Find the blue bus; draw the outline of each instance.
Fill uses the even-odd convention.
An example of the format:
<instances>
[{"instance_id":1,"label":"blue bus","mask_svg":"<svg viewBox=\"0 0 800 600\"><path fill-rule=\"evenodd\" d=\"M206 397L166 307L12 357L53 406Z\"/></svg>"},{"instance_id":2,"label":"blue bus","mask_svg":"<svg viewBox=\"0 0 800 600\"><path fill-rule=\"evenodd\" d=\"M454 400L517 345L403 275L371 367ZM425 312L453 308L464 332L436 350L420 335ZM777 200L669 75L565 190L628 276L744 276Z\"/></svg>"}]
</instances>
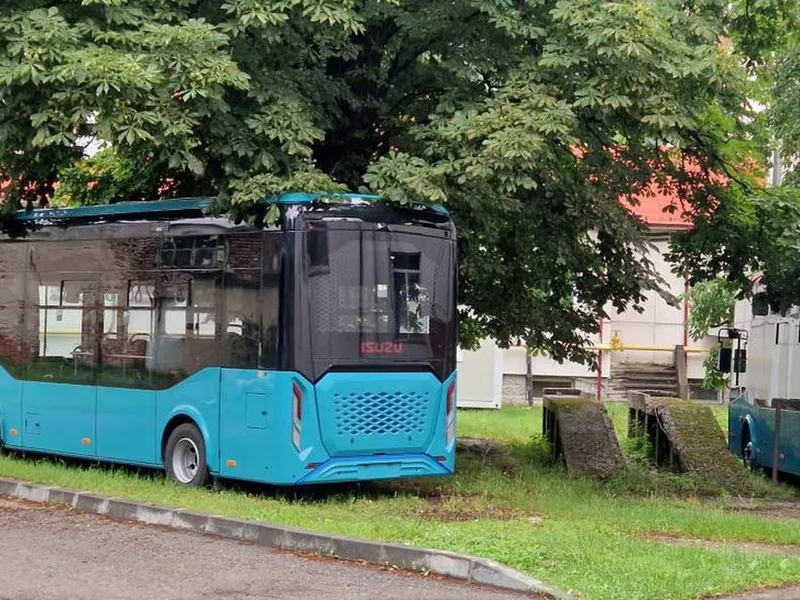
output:
<instances>
[{"instance_id":1,"label":"blue bus","mask_svg":"<svg viewBox=\"0 0 800 600\"><path fill-rule=\"evenodd\" d=\"M745 466L753 470L771 469L776 477L778 473L800 476L800 371L797 367L797 360L800 356L800 311L796 306L784 311L774 305L770 306L763 291L758 291L752 301L752 317L749 330L721 329L720 337L733 331L739 353L747 359L740 365L730 364L730 360L723 361L723 372L731 367L743 374L745 386L733 391L728 413L729 447L734 454L742 459ZM741 347L746 341L747 353Z\"/></svg>"},{"instance_id":2,"label":"blue bus","mask_svg":"<svg viewBox=\"0 0 800 600\"><path fill-rule=\"evenodd\" d=\"M212 199L191 199L19 212L0 233L0 443L9 449L160 468L181 485L203 486L216 477L283 485L372 480L450 474L454 469L455 423L455 373L457 334L455 229L447 212L440 207L390 204L368 195L287 194L262 204L246 223L208 214ZM276 225L265 222L275 206L280 210Z\"/></svg>"}]
</instances>

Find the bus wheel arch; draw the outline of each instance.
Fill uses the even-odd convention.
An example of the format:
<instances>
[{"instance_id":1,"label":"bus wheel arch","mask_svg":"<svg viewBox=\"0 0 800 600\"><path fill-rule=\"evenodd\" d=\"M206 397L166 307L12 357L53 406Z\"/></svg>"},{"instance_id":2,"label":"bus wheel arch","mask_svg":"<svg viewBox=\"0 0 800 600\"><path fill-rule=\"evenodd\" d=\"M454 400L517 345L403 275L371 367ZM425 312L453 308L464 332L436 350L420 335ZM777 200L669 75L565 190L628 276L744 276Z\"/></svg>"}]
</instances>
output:
<instances>
[{"instance_id":1,"label":"bus wheel arch","mask_svg":"<svg viewBox=\"0 0 800 600\"><path fill-rule=\"evenodd\" d=\"M167 424L162 435L161 448L162 461L168 478L183 485L201 487L207 486L211 479L208 463L206 441L196 421L187 415L176 415Z\"/></svg>"}]
</instances>

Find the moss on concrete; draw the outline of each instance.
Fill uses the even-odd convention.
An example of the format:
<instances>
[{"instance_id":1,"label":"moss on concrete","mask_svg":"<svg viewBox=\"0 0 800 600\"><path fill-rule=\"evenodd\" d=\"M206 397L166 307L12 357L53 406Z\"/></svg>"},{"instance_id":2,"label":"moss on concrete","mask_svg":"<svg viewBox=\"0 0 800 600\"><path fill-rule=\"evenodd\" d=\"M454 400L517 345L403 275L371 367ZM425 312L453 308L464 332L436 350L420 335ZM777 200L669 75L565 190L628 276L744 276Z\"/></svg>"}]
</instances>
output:
<instances>
[{"instance_id":1,"label":"moss on concrete","mask_svg":"<svg viewBox=\"0 0 800 600\"><path fill-rule=\"evenodd\" d=\"M747 486L747 475L742 465L729 451L725 437L713 413L709 407L679 400L660 399L649 402L649 406L658 419L679 459L680 470L691 473L730 489L741 489Z\"/></svg>"},{"instance_id":2,"label":"moss on concrete","mask_svg":"<svg viewBox=\"0 0 800 600\"><path fill-rule=\"evenodd\" d=\"M589 475L604 479L612 477L624 469L626 465L611 421L603 405L590 399L562 398L546 398L545 403L555 413L563 456L568 472L575 475Z\"/></svg>"}]
</instances>

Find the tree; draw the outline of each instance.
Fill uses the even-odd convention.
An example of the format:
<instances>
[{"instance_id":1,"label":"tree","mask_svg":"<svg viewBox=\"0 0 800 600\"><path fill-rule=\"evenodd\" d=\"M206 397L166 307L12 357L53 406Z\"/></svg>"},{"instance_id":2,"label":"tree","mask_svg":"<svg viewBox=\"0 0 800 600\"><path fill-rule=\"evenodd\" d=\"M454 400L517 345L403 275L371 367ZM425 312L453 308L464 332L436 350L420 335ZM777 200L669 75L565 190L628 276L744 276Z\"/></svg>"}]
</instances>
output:
<instances>
[{"instance_id":1,"label":"tree","mask_svg":"<svg viewBox=\"0 0 800 600\"><path fill-rule=\"evenodd\" d=\"M709 333L718 328L731 325L733 317L737 291L736 287L722 277L701 282L692 287L689 293L688 298L691 308L687 325L690 337L695 341L699 341L707 337ZM723 390L727 384L728 374L722 372L718 369L719 359L719 347L713 347L704 360L704 379L702 384L706 389Z\"/></svg>"},{"instance_id":2,"label":"tree","mask_svg":"<svg viewBox=\"0 0 800 600\"><path fill-rule=\"evenodd\" d=\"M758 274L772 310L781 313L793 305L800 305L800 174L797 169L800 152L800 112L796 97L800 89L800 35L796 32L800 18L800 4L795 0L740 0L729 15L732 37L748 58L748 68L756 83L751 89L752 95L764 105L764 110L757 119L761 127L757 141L767 151L776 150L789 168L785 181L776 187L765 187L763 181L751 180L738 188L712 210L696 216L693 231L680 233L674 237L671 257L694 283L722 276L735 288L738 298L751 295L751 276Z\"/></svg>"},{"instance_id":3,"label":"tree","mask_svg":"<svg viewBox=\"0 0 800 600\"><path fill-rule=\"evenodd\" d=\"M661 289L661 281L646 258L644 228L619 202L634 202L653 180L679 198L673 209L704 217L740 190L739 167L753 149L743 139L747 71L734 51L718 44L735 15L723 1L465 0L461 3L438 0L73 0L67 1L13 0L0 7L0 172L10 184L6 209L52 198L54 181L64 181L59 197L66 202L108 202L102 191L110 180L121 196L154 197L217 193L220 209L245 216L249 205L269 194L295 188L374 190L394 201L420 200L447 203L459 230L462 341L467 347L490 335L504 345L518 338L558 359L595 360L585 346L608 306L622 309L643 300L643 289ZM78 144L94 137L111 143L109 154L85 164ZM136 181L127 184L116 177L128 171Z\"/></svg>"},{"instance_id":4,"label":"tree","mask_svg":"<svg viewBox=\"0 0 800 600\"><path fill-rule=\"evenodd\" d=\"M695 341L699 341L707 337L712 330L726 326L730 326L733 320L737 289L724 278L720 277L698 283L690 289L687 300L690 304L691 308L687 324L690 337Z\"/></svg>"}]
</instances>

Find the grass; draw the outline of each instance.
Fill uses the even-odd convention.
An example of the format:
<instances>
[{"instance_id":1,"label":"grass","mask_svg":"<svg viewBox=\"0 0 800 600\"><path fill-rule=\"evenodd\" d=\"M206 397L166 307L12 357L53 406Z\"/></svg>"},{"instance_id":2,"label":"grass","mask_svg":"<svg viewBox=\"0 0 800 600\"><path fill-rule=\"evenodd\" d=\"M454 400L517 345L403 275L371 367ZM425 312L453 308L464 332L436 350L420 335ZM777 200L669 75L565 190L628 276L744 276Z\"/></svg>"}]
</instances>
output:
<instances>
[{"instance_id":1,"label":"grass","mask_svg":"<svg viewBox=\"0 0 800 600\"><path fill-rule=\"evenodd\" d=\"M526 443L534 433L541 431L542 410L540 405L531 408L511 405L498 411L488 410L459 410L457 418L457 433L459 437L467 437L484 438L507 442Z\"/></svg>"},{"instance_id":2,"label":"grass","mask_svg":"<svg viewBox=\"0 0 800 600\"><path fill-rule=\"evenodd\" d=\"M800 560L736 551L737 540L800 545L800 528L794 523L730 510L730 492L706 488L695 478L653 471L634 453L628 473L605 483L569 477L559 465L550 463L548 450L538 435L541 425L541 409L509 407L497 412L459 411L460 436L491 438L504 442L497 452L460 454L455 477L293 491L256 487L218 492L184 489L167 482L160 474L97 466L78 466L57 461L0 456L0 475L172 506L250 519L265 520L323 531L459 551L490 557L590 600L639 599L690 599L800 580ZM650 538L655 534L731 541L731 548L705 548L692 545L672 545ZM625 433L627 415L623 404L608 408L618 432ZM793 488L774 488L765 480L762 491L782 499L797 495Z\"/></svg>"},{"instance_id":3,"label":"grass","mask_svg":"<svg viewBox=\"0 0 800 600\"><path fill-rule=\"evenodd\" d=\"M531 407L510 405L499 411L477 410L460 410L458 416L458 436L463 437L482 437L507 442L527 443L534 434L541 432L542 407L538 405ZM621 402L607 402L606 407L618 436L623 437L627 435L628 404ZM727 433L727 407L716 404L710 406L724 432Z\"/></svg>"}]
</instances>

